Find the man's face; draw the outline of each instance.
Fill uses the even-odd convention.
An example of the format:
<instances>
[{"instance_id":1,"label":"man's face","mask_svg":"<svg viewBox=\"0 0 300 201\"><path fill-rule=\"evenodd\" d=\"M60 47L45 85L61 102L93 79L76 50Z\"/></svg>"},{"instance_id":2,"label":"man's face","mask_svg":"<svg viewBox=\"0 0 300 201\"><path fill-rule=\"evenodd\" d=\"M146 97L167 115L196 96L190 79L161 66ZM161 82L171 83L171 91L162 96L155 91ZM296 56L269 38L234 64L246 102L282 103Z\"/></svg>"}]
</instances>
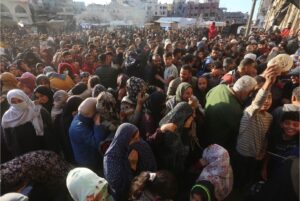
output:
<instances>
[{"instance_id":1,"label":"man's face","mask_svg":"<svg viewBox=\"0 0 300 201\"><path fill-rule=\"evenodd\" d=\"M253 63L253 64L246 66L245 70L246 70L245 74L250 76L255 77L257 74L256 64Z\"/></svg>"},{"instance_id":2,"label":"man's face","mask_svg":"<svg viewBox=\"0 0 300 201\"><path fill-rule=\"evenodd\" d=\"M39 74L43 74L43 70L44 68L45 67L41 66L37 68L37 73Z\"/></svg>"},{"instance_id":3,"label":"man's face","mask_svg":"<svg viewBox=\"0 0 300 201\"><path fill-rule=\"evenodd\" d=\"M86 63L88 64L92 64L94 61L94 57L92 56L88 56L86 59Z\"/></svg>"},{"instance_id":4,"label":"man's face","mask_svg":"<svg viewBox=\"0 0 300 201\"><path fill-rule=\"evenodd\" d=\"M297 135L299 135L300 129L300 123L299 121L289 120L284 120L281 124L281 129L282 127L285 136L291 138L292 138Z\"/></svg>"},{"instance_id":5,"label":"man's face","mask_svg":"<svg viewBox=\"0 0 300 201\"><path fill-rule=\"evenodd\" d=\"M72 63L73 60L72 55L68 54L70 55L66 55L64 58L65 62Z\"/></svg>"},{"instance_id":6,"label":"man's face","mask_svg":"<svg viewBox=\"0 0 300 201\"><path fill-rule=\"evenodd\" d=\"M212 50L211 55L211 56L213 59L217 59L218 57L218 51L214 50Z\"/></svg>"},{"instance_id":7,"label":"man's face","mask_svg":"<svg viewBox=\"0 0 300 201\"><path fill-rule=\"evenodd\" d=\"M153 58L153 64L156 66L160 66L161 64L161 58L159 56L155 56L157 57Z\"/></svg>"},{"instance_id":8,"label":"man's face","mask_svg":"<svg viewBox=\"0 0 300 201\"><path fill-rule=\"evenodd\" d=\"M294 85L299 84L299 76L297 75L292 75L290 78L292 82Z\"/></svg>"},{"instance_id":9,"label":"man's face","mask_svg":"<svg viewBox=\"0 0 300 201\"><path fill-rule=\"evenodd\" d=\"M180 72L180 78L182 82L188 82L191 76L191 73L187 70L181 69Z\"/></svg>"},{"instance_id":10,"label":"man's face","mask_svg":"<svg viewBox=\"0 0 300 201\"><path fill-rule=\"evenodd\" d=\"M166 66L171 66L173 61L172 57L166 57L165 59L164 57L164 62Z\"/></svg>"},{"instance_id":11,"label":"man's face","mask_svg":"<svg viewBox=\"0 0 300 201\"><path fill-rule=\"evenodd\" d=\"M204 77L199 77L198 80L198 84L197 82L198 86L198 89L201 91L203 91L207 89L208 83L207 79L203 78Z\"/></svg>"},{"instance_id":12,"label":"man's face","mask_svg":"<svg viewBox=\"0 0 300 201\"><path fill-rule=\"evenodd\" d=\"M111 64L113 57L113 56L109 54L107 55L106 56L106 62L107 64Z\"/></svg>"}]
</instances>

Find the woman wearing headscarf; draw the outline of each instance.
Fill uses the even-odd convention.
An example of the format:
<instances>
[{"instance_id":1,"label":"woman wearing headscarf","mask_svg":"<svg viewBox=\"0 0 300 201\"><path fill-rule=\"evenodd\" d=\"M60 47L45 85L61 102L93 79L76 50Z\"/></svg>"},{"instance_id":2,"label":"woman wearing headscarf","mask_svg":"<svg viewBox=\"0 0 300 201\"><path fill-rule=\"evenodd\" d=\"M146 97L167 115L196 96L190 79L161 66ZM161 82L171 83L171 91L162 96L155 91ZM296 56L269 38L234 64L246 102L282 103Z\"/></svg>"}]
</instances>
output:
<instances>
[{"instance_id":1,"label":"woman wearing headscarf","mask_svg":"<svg viewBox=\"0 0 300 201\"><path fill-rule=\"evenodd\" d=\"M42 85L47 87L50 88L50 82L49 78L45 75L43 74L41 74L37 76L36 79L36 86L38 86Z\"/></svg>"},{"instance_id":2,"label":"woman wearing headscarf","mask_svg":"<svg viewBox=\"0 0 300 201\"><path fill-rule=\"evenodd\" d=\"M99 115L100 115L101 121L101 125L103 125L105 129L108 133L110 133L114 134L118 127L120 123L118 118L117 115L115 105L116 107L116 101L112 94L108 92L103 91L98 95L97 100L96 108Z\"/></svg>"},{"instance_id":3,"label":"woman wearing headscarf","mask_svg":"<svg viewBox=\"0 0 300 201\"><path fill-rule=\"evenodd\" d=\"M45 189L51 188L55 188L56 190L55 194L62 189L66 190L65 184L65 180L68 172L72 167L69 163L65 162L59 155L51 151L40 150L36 151L33 151L17 157L7 162L0 165L1 181L1 187L2 193L16 191L27 185L33 186L33 191L38 188L41 189L42 186ZM56 195L46 194L41 195L47 197ZM47 200L40 196L39 200Z\"/></svg>"},{"instance_id":4,"label":"woman wearing headscarf","mask_svg":"<svg viewBox=\"0 0 300 201\"><path fill-rule=\"evenodd\" d=\"M100 154L98 153L98 149L100 142L104 140L108 136L104 129L103 125L101 125L101 118L99 114L96 114L96 106L97 100L94 98L86 98L80 105L78 109L78 114L74 118L69 129L69 134L70 140L72 147L75 161L78 165L88 167L94 170L100 170Z\"/></svg>"},{"instance_id":5,"label":"woman wearing headscarf","mask_svg":"<svg viewBox=\"0 0 300 201\"><path fill-rule=\"evenodd\" d=\"M221 146L216 144L212 144L207 147L203 152L202 159L200 159L201 163L204 167L200 175L196 181L209 181L214 187L214 193L216 198L220 201L225 199L230 193L232 189L233 183L233 174L232 169L230 163L230 158L228 153L226 149Z\"/></svg>"},{"instance_id":6,"label":"woman wearing headscarf","mask_svg":"<svg viewBox=\"0 0 300 201\"><path fill-rule=\"evenodd\" d=\"M202 108L201 107L198 100L197 99L193 94L192 84L191 86L188 82L183 82L177 87L176 91L176 95L170 99L166 102L166 113L170 111L180 102L186 102L190 104L194 109L198 108Z\"/></svg>"},{"instance_id":7,"label":"woman wearing headscarf","mask_svg":"<svg viewBox=\"0 0 300 201\"><path fill-rule=\"evenodd\" d=\"M13 157L18 156L25 153L29 151L41 149L52 150L58 151L58 149L53 130L50 116L48 112L39 105L35 105L24 92L18 89L13 89L8 92L7 97L8 103L10 104L10 108L4 113L2 120L2 124L4 140L11 153Z\"/></svg>"},{"instance_id":8,"label":"woman wearing headscarf","mask_svg":"<svg viewBox=\"0 0 300 201\"><path fill-rule=\"evenodd\" d=\"M111 195L110 195L108 182L103 178L99 177L96 173L91 170L87 168L76 168L71 170L68 174L66 181L67 187L71 196L72 197L74 201L100 200L103 201L113 201L113 199Z\"/></svg>"},{"instance_id":9,"label":"woman wearing headscarf","mask_svg":"<svg viewBox=\"0 0 300 201\"><path fill-rule=\"evenodd\" d=\"M67 92L63 90L59 90L55 92L53 96L53 106L51 112L51 117L54 122L55 118L55 117L63 112L63 108L66 103L66 102L68 98L69 97Z\"/></svg>"},{"instance_id":10,"label":"woman wearing headscarf","mask_svg":"<svg viewBox=\"0 0 300 201\"><path fill-rule=\"evenodd\" d=\"M104 86L100 84L96 84L93 89L92 92L92 97L96 97L95 98L102 92L107 90Z\"/></svg>"},{"instance_id":11,"label":"woman wearing headscarf","mask_svg":"<svg viewBox=\"0 0 300 201\"><path fill-rule=\"evenodd\" d=\"M151 94L150 95L148 99L146 100L145 105L146 110L143 116L143 119L141 123L141 129L140 129L142 137L146 136L151 133L154 133L159 126L159 121L163 118L165 111L165 107L166 95L162 92L156 91Z\"/></svg>"},{"instance_id":12,"label":"woman wearing headscarf","mask_svg":"<svg viewBox=\"0 0 300 201\"><path fill-rule=\"evenodd\" d=\"M53 92L50 88L41 85L36 88L35 87L34 94L35 102L36 104L40 104L42 106L51 114L51 112L53 105Z\"/></svg>"},{"instance_id":13,"label":"woman wearing headscarf","mask_svg":"<svg viewBox=\"0 0 300 201\"><path fill-rule=\"evenodd\" d=\"M156 171L157 169L157 165L155 157L151 148L147 142L142 139L140 141L133 144L129 147L130 152L134 151L138 152L138 161L136 170L134 172L134 176L142 172L143 171Z\"/></svg>"},{"instance_id":14,"label":"woman wearing headscarf","mask_svg":"<svg viewBox=\"0 0 300 201\"><path fill-rule=\"evenodd\" d=\"M130 185L131 180L133 177L133 172L131 171L136 171L138 162L138 151L131 151L129 154L129 146L135 143L140 141L140 138L138 128L132 124L128 123L122 123L117 130L113 140L105 154L103 163L104 175L108 182L111 188L113 197L118 201L126 200L128 196L128 192Z\"/></svg>"},{"instance_id":15,"label":"woman wearing headscarf","mask_svg":"<svg viewBox=\"0 0 300 201\"><path fill-rule=\"evenodd\" d=\"M65 160L66 160L71 163L74 163L74 158L69 136L69 129L73 120L74 116L76 116L78 109L79 106L83 100L80 97L72 96L67 99L67 100L65 104L62 109L62 113L56 115L56 117L54 121L54 126L55 130L58 134L58 138L62 149Z\"/></svg>"},{"instance_id":16,"label":"woman wearing headscarf","mask_svg":"<svg viewBox=\"0 0 300 201\"><path fill-rule=\"evenodd\" d=\"M1 201L28 201L28 197L22 194L18 193L8 193L4 194L4 195L0 197Z\"/></svg>"},{"instance_id":17,"label":"woman wearing headscarf","mask_svg":"<svg viewBox=\"0 0 300 201\"><path fill-rule=\"evenodd\" d=\"M187 166L191 166L195 161L191 156L198 158L196 153L200 153L199 148L199 144L198 139L196 135L196 131L193 125L194 117L194 111L190 105L185 102L181 102L176 105L160 122L160 129L154 134L150 137L150 141L155 137L156 144L154 144L154 148L160 169L166 169L171 171L178 176L180 174L186 170Z\"/></svg>"},{"instance_id":18,"label":"woman wearing headscarf","mask_svg":"<svg viewBox=\"0 0 300 201\"><path fill-rule=\"evenodd\" d=\"M82 98L83 99L87 99L85 98L91 97L92 93L92 90L88 89L87 85L85 83L81 82L77 83L68 93L70 95L75 95Z\"/></svg>"},{"instance_id":19,"label":"woman wearing headscarf","mask_svg":"<svg viewBox=\"0 0 300 201\"><path fill-rule=\"evenodd\" d=\"M141 119L142 115L143 104L148 97L148 94L146 94L146 83L141 79L136 77L132 77L127 80L126 86L127 94L121 101L121 106L120 117L122 122L128 122L133 124L138 125Z\"/></svg>"}]
</instances>

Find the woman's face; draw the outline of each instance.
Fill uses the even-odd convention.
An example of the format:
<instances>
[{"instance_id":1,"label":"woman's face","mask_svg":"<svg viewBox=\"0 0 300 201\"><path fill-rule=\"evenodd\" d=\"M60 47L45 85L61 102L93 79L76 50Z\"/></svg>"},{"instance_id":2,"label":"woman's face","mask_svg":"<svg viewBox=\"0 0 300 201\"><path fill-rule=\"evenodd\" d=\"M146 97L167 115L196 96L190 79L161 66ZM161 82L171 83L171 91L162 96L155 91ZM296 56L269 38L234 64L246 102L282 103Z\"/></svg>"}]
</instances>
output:
<instances>
[{"instance_id":1,"label":"woman's face","mask_svg":"<svg viewBox=\"0 0 300 201\"><path fill-rule=\"evenodd\" d=\"M266 100L265 101L261 108L262 111L266 111L271 107L272 103L272 97L271 93L269 93Z\"/></svg>"},{"instance_id":2,"label":"woman's face","mask_svg":"<svg viewBox=\"0 0 300 201\"><path fill-rule=\"evenodd\" d=\"M50 88L50 85L48 81L46 80L41 80L39 84L41 86L45 86L49 88Z\"/></svg>"},{"instance_id":3,"label":"woman's face","mask_svg":"<svg viewBox=\"0 0 300 201\"><path fill-rule=\"evenodd\" d=\"M132 137L129 143L129 145L133 144L140 141L140 135L138 130Z\"/></svg>"},{"instance_id":4,"label":"woman's face","mask_svg":"<svg viewBox=\"0 0 300 201\"><path fill-rule=\"evenodd\" d=\"M190 87L186 89L182 95L182 100L186 102L188 102L191 97L192 97L193 93L193 91L191 87Z\"/></svg>"},{"instance_id":5,"label":"woman's face","mask_svg":"<svg viewBox=\"0 0 300 201\"><path fill-rule=\"evenodd\" d=\"M12 99L11 97L11 103L14 104L18 104L23 102L23 100L13 97Z\"/></svg>"},{"instance_id":6,"label":"woman's face","mask_svg":"<svg viewBox=\"0 0 300 201\"><path fill-rule=\"evenodd\" d=\"M37 102L40 104L46 104L49 100L49 98L47 96L37 92L35 94Z\"/></svg>"}]
</instances>

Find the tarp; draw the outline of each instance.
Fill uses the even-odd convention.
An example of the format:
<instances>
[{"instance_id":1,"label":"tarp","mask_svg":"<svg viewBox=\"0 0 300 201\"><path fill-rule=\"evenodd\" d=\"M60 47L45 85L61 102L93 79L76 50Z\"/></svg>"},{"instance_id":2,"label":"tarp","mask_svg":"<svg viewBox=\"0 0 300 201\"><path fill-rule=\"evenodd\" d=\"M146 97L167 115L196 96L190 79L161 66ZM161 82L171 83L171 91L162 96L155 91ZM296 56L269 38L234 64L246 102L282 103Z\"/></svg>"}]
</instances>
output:
<instances>
[{"instance_id":1,"label":"tarp","mask_svg":"<svg viewBox=\"0 0 300 201\"><path fill-rule=\"evenodd\" d=\"M171 24L178 24L178 27L182 27L186 26L195 25L196 23L196 19L192 18L175 17L162 17L160 18L156 21L154 22L160 23L162 27L171 26Z\"/></svg>"}]
</instances>

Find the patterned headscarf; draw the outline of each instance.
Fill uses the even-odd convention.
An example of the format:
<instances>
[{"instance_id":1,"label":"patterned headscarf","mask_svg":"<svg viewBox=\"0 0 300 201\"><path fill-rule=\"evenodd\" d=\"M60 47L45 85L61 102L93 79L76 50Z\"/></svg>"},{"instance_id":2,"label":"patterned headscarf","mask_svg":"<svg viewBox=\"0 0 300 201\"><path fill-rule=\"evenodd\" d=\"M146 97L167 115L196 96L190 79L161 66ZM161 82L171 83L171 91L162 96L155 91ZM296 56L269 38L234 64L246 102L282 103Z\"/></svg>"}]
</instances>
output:
<instances>
[{"instance_id":1,"label":"patterned headscarf","mask_svg":"<svg viewBox=\"0 0 300 201\"><path fill-rule=\"evenodd\" d=\"M116 101L112 94L108 92L104 92L104 91L100 93L97 98L97 102L96 107L99 114L100 112L101 118L101 119L106 120L110 120L114 117L116 116L115 105L116 105Z\"/></svg>"},{"instance_id":2,"label":"patterned headscarf","mask_svg":"<svg viewBox=\"0 0 300 201\"><path fill-rule=\"evenodd\" d=\"M103 85L99 84L98 84L96 85L95 85L92 91L92 97L96 97L95 98L102 92L107 90L106 89Z\"/></svg>"},{"instance_id":3,"label":"patterned headscarf","mask_svg":"<svg viewBox=\"0 0 300 201\"><path fill-rule=\"evenodd\" d=\"M104 175L108 182L111 188L114 197L119 201L123 193L127 192L132 178L132 174L130 168L128 160L129 147L129 143L134 134L139 130L135 125L128 123L122 123L117 130L113 140L105 154L103 163Z\"/></svg>"},{"instance_id":4,"label":"patterned headscarf","mask_svg":"<svg viewBox=\"0 0 300 201\"><path fill-rule=\"evenodd\" d=\"M208 164L202 171L197 181L204 180L210 181L214 186L215 188L215 195L218 200L223 200L228 196L232 189L233 183L233 172L230 163L230 158L228 153L226 149L225 150L222 146L215 144L213 144L209 146L203 151L203 155L202 157Z\"/></svg>"},{"instance_id":5,"label":"patterned headscarf","mask_svg":"<svg viewBox=\"0 0 300 201\"><path fill-rule=\"evenodd\" d=\"M126 85L127 91L127 95L128 99L132 101L132 102L136 104L137 102L137 97L138 95L143 89L146 85L145 81L143 79L135 77L130 77L127 81Z\"/></svg>"}]
</instances>

